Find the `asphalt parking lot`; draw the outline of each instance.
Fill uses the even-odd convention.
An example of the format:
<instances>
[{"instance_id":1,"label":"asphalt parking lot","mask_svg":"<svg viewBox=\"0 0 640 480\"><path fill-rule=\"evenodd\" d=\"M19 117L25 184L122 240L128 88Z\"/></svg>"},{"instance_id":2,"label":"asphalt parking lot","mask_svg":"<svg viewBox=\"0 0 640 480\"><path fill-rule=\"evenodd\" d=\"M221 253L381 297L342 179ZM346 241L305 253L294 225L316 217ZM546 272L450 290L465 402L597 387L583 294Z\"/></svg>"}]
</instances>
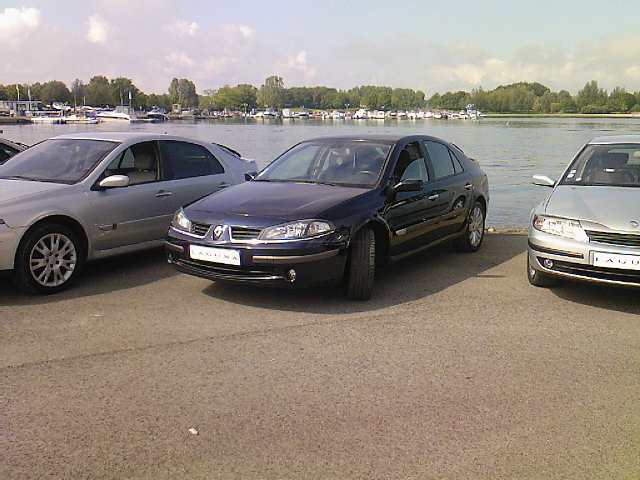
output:
<instances>
[{"instance_id":1,"label":"asphalt parking lot","mask_svg":"<svg viewBox=\"0 0 640 480\"><path fill-rule=\"evenodd\" d=\"M161 249L89 264L75 289L50 297L25 296L4 279L0 285L0 343L1 355L0 478L7 479L228 479L493 479L640 478L640 292L574 283L549 290L529 286L524 272L526 235L498 233L488 235L480 253L461 255L445 244L391 267L378 276L371 302L349 302L335 289L289 291L231 286L179 274L165 264Z\"/></svg>"}]
</instances>

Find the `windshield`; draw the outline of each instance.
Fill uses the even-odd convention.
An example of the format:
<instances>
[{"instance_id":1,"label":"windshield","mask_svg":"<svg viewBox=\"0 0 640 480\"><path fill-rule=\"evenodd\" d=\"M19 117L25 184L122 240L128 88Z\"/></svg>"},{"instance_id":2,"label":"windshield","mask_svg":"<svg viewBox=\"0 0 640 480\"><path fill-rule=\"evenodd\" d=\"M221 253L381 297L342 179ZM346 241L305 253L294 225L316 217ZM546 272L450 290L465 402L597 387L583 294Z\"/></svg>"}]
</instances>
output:
<instances>
[{"instance_id":1,"label":"windshield","mask_svg":"<svg viewBox=\"0 0 640 480\"><path fill-rule=\"evenodd\" d=\"M76 183L87 175L106 154L116 147L118 143L109 141L80 139L49 139L34 146L13 157L0 167L0 178L8 178L70 184Z\"/></svg>"},{"instance_id":2,"label":"windshield","mask_svg":"<svg viewBox=\"0 0 640 480\"><path fill-rule=\"evenodd\" d=\"M329 139L301 143L285 153L266 168L256 177L255 181L282 181L320 183L338 185L362 187L372 187L376 185L381 174L387 157L391 148L388 144L360 140L346 139Z\"/></svg>"},{"instance_id":3,"label":"windshield","mask_svg":"<svg viewBox=\"0 0 640 480\"><path fill-rule=\"evenodd\" d=\"M611 144L609 145L587 145L583 151L577 156L561 180L560 184L569 185L594 185L640 187L640 144Z\"/></svg>"}]
</instances>

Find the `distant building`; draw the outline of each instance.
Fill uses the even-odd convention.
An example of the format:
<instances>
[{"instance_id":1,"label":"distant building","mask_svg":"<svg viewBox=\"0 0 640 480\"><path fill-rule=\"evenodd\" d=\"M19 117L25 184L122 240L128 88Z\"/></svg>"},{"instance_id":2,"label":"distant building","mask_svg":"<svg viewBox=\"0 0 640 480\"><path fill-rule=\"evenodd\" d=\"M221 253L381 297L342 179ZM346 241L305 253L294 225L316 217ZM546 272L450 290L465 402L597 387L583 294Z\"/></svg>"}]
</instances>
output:
<instances>
[{"instance_id":1,"label":"distant building","mask_svg":"<svg viewBox=\"0 0 640 480\"><path fill-rule=\"evenodd\" d=\"M0 110L7 111L12 115L24 115L24 113L29 111L40 110L42 106L42 101L36 101L22 100L18 101L12 100L0 100Z\"/></svg>"}]
</instances>

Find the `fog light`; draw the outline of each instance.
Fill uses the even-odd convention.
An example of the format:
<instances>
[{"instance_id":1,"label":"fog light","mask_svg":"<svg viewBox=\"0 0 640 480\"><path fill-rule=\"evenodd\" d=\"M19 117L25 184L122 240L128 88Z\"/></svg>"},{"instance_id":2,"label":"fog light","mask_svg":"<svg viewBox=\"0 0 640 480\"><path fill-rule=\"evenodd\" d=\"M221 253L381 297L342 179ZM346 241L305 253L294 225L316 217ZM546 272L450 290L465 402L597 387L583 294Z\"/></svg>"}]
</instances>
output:
<instances>
[{"instance_id":1,"label":"fog light","mask_svg":"<svg viewBox=\"0 0 640 480\"><path fill-rule=\"evenodd\" d=\"M550 259L545 259L543 262L543 266L548 269L552 269L554 265L554 262Z\"/></svg>"},{"instance_id":2,"label":"fog light","mask_svg":"<svg viewBox=\"0 0 640 480\"><path fill-rule=\"evenodd\" d=\"M296 278L296 271L293 269L289 269L287 273L288 281L290 282L294 282Z\"/></svg>"}]
</instances>

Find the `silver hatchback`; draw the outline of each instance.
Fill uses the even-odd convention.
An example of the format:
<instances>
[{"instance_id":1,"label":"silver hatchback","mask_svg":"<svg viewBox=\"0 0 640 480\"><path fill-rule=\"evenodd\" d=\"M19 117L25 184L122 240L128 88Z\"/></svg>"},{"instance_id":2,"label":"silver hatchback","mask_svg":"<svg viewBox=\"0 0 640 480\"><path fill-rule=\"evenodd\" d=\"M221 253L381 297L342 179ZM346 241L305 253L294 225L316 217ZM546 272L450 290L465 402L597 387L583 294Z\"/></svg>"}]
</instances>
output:
<instances>
[{"instance_id":1,"label":"silver hatchback","mask_svg":"<svg viewBox=\"0 0 640 480\"><path fill-rule=\"evenodd\" d=\"M243 159L237 152L220 145L176 136L140 133L84 133L51 138L16 155L0 166L0 270L12 270L15 283L22 288L43 293L53 293L67 288L76 277L85 261L161 245L173 214L180 207L227 186L245 181L247 176L256 173L256 162Z\"/></svg>"},{"instance_id":2,"label":"silver hatchback","mask_svg":"<svg viewBox=\"0 0 640 480\"><path fill-rule=\"evenodd\" d=\"M554 188L551 194L532 211L529 226L527 273L529 282L535 286L549 287L562 278L628 286L640 287L640 134L595 138L586 145L569 165L558 182L548 177L535 176L533 183Z\"/></svg>"}]
</instances>

